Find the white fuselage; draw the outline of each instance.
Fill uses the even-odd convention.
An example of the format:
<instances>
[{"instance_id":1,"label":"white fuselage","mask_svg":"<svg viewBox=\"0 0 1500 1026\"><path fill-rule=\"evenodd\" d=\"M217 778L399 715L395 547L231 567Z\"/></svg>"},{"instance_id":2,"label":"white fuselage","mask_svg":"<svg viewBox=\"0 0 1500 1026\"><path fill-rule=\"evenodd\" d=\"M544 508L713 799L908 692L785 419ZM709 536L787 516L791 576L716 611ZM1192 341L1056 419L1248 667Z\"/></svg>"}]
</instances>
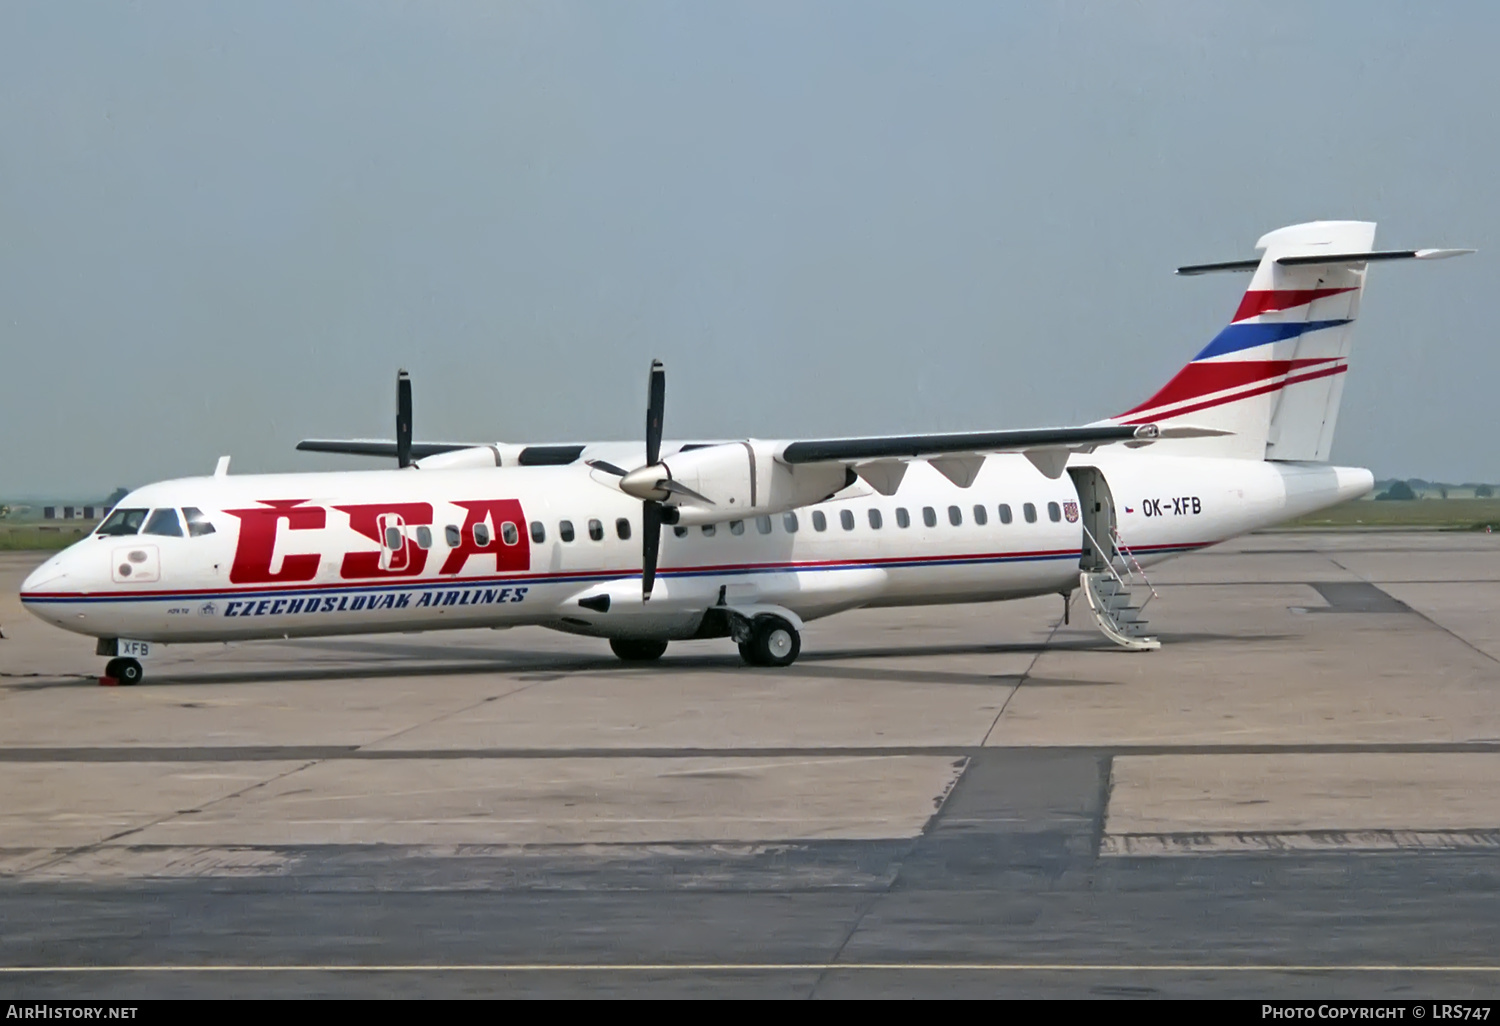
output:
<instances>
[{"instance_id":1,"label":"white fuselage","mask_svg":"<svg viewBox=\"0 0 1500 1026\"><path fill-rule=\"evenodd\" d=\"M664 528L656 586L650 602L641 601L641 503L620 492L613 478L584 466L316 473L188 478L141 487L116 508L200 510L213 533L92 535L50 559L26 580L21 596L29 611L65 629L98 637L180 642L532 624L597 636L673 639L695 636L709 607L726 604L779 606L807 620L856 607L987 601L1070 591L1077 585L1085 517L1072 475L1047 479L1023 455L992 455L969 487L959 488L922 461L913 463L896 493L887 497L859 484L824 502L785 513L704 527ZM1120 537L1142 564L1150 563L1361 495L1373 485L1368 470L1236 459L1159 456L1130 451L1074 456L1069 467L1095 467L1109 483ZM607 612L581 607L579 599L609 595Z\"/></svg>"}]
</instances>

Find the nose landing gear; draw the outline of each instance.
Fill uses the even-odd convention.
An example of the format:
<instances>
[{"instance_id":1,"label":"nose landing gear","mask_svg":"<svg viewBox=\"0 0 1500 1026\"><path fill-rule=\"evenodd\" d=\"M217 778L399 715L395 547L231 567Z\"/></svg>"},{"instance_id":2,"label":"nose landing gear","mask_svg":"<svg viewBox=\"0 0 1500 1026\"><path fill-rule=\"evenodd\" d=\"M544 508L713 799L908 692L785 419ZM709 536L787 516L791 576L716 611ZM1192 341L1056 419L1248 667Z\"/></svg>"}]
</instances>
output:
<instances>
[{"instance_id":1,"label":"nose landing gear","mask_svg":"<svg viewBox=\"0 0 1500 1026\"><path fill-rule=\"evenodd\" d=\"M143 676L143 670L140 662L132 658L115 658L106 663L103 680L112 680L120 685L129 686L139 683Z\"/></svg>"}]
</instances>

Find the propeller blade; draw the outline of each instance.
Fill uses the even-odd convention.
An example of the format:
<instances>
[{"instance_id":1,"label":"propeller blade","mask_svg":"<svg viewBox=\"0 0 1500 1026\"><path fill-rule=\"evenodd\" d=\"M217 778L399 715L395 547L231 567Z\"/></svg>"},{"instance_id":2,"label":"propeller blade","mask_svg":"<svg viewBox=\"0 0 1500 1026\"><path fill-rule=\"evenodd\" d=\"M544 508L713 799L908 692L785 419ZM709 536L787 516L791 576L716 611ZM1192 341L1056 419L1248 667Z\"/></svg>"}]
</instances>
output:
<instances>
[{"instance_id":1,"label":"propeller blade","mask_svg":"<svg viewBox=\"0 0 1500 1026\"><path fill-rule=\"evenodd\" d=\"M396 451L399 468L405 468L411 465L412 435L412 394L410 378L406 370L402 369L398 371L397 388Z\"/></svg>"},{"instance_id":2,"label":"propeller blade","mask_svg":"<svg viewBox=\"0 0 1500 1026\"><path fill-rule=\"evenodd\" d=\"M656 465L659 460L663 426L665 387L665 377L663 364L658 360L652 360L648 382L648 398L646 424L646 466Z\"/></svg>"},{"instance_id":3,"label":"propeller blade","mask_svg":"<svg viewBox=\"0 0 1500 1026\"><path fill-rule=\"evenodd\" d=\"M660 503L648 500L643 503L642 534L643 558L642 601L649 601L653 590L660 545L662 522L662 507Z\"/></svg>"},{"instance_id":4,"label":"propeller blade","mask_svg":"<svg viewBox=\"0 0 1500 1026\"><path fill-rule=\"evenodd\" d=\"M591 467L616 476L623 477L629 472L613 464L603 460L587 460L587 464Z\"/></svg>"}]
</instances>

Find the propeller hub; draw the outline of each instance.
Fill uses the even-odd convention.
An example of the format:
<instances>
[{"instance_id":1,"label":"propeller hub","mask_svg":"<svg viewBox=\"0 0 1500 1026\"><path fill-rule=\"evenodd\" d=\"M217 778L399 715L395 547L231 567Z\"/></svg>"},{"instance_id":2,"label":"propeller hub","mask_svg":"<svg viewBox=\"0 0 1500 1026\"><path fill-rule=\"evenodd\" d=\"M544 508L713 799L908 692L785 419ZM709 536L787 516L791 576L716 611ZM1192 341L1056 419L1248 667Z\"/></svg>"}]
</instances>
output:
<instances>
[{"instance_id":1,"label":"propeller hub","mask_svg":"<svg viewBox=\"0 0 1500 1026\"><path fill-rule=\"evenodd\" d=\"M663 485L664 481L670 479L670 474L664 465L656 464L639 468L624 475L619 482L620 489L627 494L639 499L651 501L662 501L668 498L670 493Z\"/></svg>"}]
</instances>

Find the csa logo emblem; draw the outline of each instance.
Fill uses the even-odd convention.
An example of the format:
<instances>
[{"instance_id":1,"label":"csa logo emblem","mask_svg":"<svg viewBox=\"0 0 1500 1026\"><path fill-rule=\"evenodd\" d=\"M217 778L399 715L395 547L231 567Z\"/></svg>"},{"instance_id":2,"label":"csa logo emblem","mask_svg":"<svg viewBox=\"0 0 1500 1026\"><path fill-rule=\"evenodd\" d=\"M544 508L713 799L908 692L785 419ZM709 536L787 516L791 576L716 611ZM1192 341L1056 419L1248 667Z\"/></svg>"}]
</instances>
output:
<instances>
[{"instance_id":1,"label":"csa logo emblem","mask_svg":"<svg viewBox=\"0 0 1500 1026\"><path fill-rule=\"evenodd\" d=\"M1067 522L1072 523L1077 522L1079 515L1079 510L1076 502L1065 502L1063 505L1064 514Z\"/></svg>"}]
</instances>

